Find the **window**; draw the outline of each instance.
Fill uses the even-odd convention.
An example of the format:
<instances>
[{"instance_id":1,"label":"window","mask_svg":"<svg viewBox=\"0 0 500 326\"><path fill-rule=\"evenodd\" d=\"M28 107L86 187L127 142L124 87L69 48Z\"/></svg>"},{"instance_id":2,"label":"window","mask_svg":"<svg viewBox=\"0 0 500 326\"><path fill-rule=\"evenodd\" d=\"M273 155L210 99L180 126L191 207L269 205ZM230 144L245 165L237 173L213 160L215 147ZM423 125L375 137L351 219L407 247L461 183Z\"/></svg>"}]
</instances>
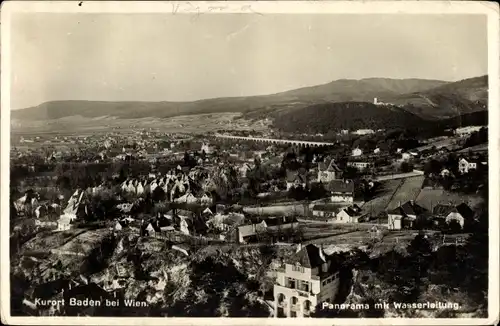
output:
<instances>
[{"instance_id":1,"label":"window","mask_svg":"<svg viewBox=\"0 0 500 326\"><path fill-rule=\"evenodd\" d=\"M310 286L309 287L309 282L307 281L301 281L301 283L300 290L304 291L309 292Z\"/></svg>"},{"instance_id":2,"label":"window","mask_svg":"<svg viewBox=\"0 0 500 326\"><path fill-rule=\"evenodd\" d=\"M296 287L296 283L295 279L289 278L287 280L287 287L290 288L295 289Z\"/></svg>"},{"instance_id":3,"label":"window","mask_svg":"<svg viewBox=\"0 0 500 326\"><path fill-rule=\"evenodd\" d=\"M298 265L293 265L292 267L292 271L303 273L304 273L304 267L302 267Z\"/></svg>"}]
</instances>

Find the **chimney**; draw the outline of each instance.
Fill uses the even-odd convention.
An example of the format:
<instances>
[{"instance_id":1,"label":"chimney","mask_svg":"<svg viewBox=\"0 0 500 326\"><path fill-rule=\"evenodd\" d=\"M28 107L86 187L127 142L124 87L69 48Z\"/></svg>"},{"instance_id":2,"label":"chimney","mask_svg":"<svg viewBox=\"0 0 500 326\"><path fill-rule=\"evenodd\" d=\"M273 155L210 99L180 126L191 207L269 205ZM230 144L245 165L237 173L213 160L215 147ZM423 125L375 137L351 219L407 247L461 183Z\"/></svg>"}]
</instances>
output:
<instances>
[{"instance_id":1,"label":"chimney","mask_svg":"<svg viewBox=\"0 0 500 326\"><path fill-rule=\"evenodd\" d=\"M412 206L414 206L414 200L410 200L411 207Z\"/></svg>"}]
</instances>

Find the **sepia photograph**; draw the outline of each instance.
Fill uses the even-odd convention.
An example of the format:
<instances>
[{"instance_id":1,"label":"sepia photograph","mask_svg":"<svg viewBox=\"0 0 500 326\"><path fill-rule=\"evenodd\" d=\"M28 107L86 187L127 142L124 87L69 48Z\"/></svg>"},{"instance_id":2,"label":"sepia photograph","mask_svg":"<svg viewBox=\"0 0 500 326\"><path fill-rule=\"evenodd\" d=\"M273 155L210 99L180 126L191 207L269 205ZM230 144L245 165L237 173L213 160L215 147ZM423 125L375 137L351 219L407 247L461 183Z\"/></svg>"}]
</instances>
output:
<instances>
[{"instance_id":1,"label":"sepia photograph","mask_svg":"<svg viewBox=\"0 0 500 326\"><path fill-rule=\"evenodd\" d=\"M2 5L1 209L2 321L7 324L161 324L170 319L185 323L223 323L316 324L481 324L498 321L498 197L499 19L498 4L483 2L282 2L62 2L10 1Z\"/></svg>"}]
</instances>

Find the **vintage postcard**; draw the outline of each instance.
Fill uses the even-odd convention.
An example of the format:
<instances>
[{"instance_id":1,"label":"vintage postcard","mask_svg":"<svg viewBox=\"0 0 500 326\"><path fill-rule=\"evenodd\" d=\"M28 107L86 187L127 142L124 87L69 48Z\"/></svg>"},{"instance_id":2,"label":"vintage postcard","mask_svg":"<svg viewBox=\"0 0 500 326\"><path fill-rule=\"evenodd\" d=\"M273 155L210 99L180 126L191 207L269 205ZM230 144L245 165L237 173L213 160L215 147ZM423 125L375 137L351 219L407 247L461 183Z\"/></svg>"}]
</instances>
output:
<instances>
[{"instance_id":1,"label":"vintage postcard","mask_svg":"<svg viewBox=\"0 0 500 326\"><path fill-rule=\"evenodd\" d=\"M499 48L499 6L491 2L444 1L325 2L206 2L8 1L1 6L1 322L19 325L284 325L493 325L498 320L499 308Z\"/></svg>"}]
</instances>

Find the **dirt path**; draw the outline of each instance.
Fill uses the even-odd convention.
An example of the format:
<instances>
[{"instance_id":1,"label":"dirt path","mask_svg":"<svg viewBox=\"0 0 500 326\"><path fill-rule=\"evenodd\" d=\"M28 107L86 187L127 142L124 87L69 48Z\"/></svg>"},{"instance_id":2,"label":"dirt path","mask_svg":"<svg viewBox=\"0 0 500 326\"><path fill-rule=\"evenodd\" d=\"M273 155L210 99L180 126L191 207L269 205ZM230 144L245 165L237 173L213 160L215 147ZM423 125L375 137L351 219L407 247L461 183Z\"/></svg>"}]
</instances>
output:
<instances>
[{"instance_id":1,"label":"dirt path","mask_svg":"<svg viewBox=\"0 0 500 326\"><path fill-rule=\"evenodd\" d=\"M404 183L405 182L403 178L401 181L393 192L384 209L386 212L393 199L396 195L397 193Z\"/></svg>"}]
</instances>

